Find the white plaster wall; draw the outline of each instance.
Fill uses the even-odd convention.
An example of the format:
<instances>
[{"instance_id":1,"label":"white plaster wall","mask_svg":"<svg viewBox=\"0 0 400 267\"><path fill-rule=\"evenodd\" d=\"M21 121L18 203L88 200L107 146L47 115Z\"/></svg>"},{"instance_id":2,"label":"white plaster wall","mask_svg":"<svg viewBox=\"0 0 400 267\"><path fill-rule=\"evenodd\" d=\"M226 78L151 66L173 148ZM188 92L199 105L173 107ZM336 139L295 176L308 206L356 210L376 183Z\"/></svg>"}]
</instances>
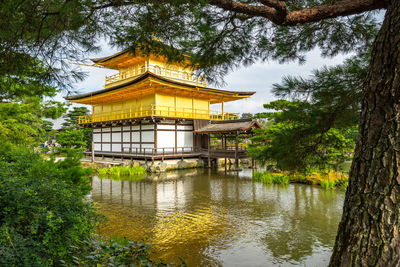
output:
<instances>
[{"instance_id":1,"label":"white plaster wall","mask_svg":"<svg viewBox=\"0 0 400 267\"><path fill-rule=\"evenodd\" d=\"M132 130L139 130L140 128L140 126L138 125L134 125L133 127L132 125Z\"/></svg>"},{"instance_id":2,"label":"white plaster wall","mask_svg":"<svg viewBox=\"0 0 400 267\"><path fill-rule=\"evenodd\" d=\"M132 150L134 153L135 149L136 148L140 148L140 144L132 144Z\"/></svg>"},{"instance_id":3,"label":"white plaster wall","mask_svg":"<svg viewBox=\"0 0 400 267\"><path fill-rule=\"evenodd\" d=\"M104 133L103 131L102 136L103 140L101 141L106 142L110 142L110 133Z\"/></svg>"},{"instance_id":4,"label":"white plaster wall","mask_svg":"<svg viewBox=\"0 0 400 267\"><path fill-rule=\"evenodd\" d=\"M102 144L102 151L105 152L110 152L110 144Z\"/></svg>"},{"instance_id":5,"label":"white plaster wall","mask_svg":"<svg viewBox=\"0 0 400 267\"><path fill-rule=\"evenodd\" d=\"M101 133L97 133L99 134L93 134L93 140L96 144L97 143L101 142Z\"/></svg>"},{"instance_id":6,"label":"white plaster wall","mask_svg":"<svg viewBox=\"0 0 400 267\"><path fill-rule=\"evenodd\" d=\"M120 126L116 126L118 127L112 127L112 131L121 131L122 129L122 127Z\"/></svg>"},{"instance_id":7,"label":"white plaster wall","mask_svg":"<svg viewBox=\"0 0 400 267\"><path fill-rule=\"evenodd\" d=\"M154 144L142 144L142 148L154 148ZM146 150L150 153L150 149Z\"/></svg>"},{"instance_id":8,"label":"white plaster wall","mask_svg":"<svg viewBox=\"0 0 400 267\"><path fill-rule=\"evenodd\" d=\"M163 151L167 152L172 152L175 147L175 132L169 131L157 131L157 148L170 148ZM157 152L162 152L162 150Z\"/></svg>"},{"instance_id":9,"label":"white plaster wall","mask_svg":"<svg viewBox=\"0 0 400 267\"><path fill-rule=\"evenodd\" d=\"M110 132L110 128L103 128L103 130L102 128L103 132Z\"/></svg>"},{"instance_id":10,"label":"white plaster wall","mask_svg":"<svg viewBox=\"0 0 400 267\"><path fill-rule=\"evenodd\" d=\"M177 134L177 147L193 147L193 134L192 132L188 132L178 131ZM186 149L189 150L191 149Z\"/></svg>"},{"instance_id":11,"label":"white plaster wall","mask_svg":"<svg viewBox=\"0 0 400 267\"><path fill-rule=\"evenodd\" d=\"M180 130L193 130L193 126L191 125L177 125L177 129Z\"/></svg>"},{"instance_id":12,"label":"white plaster wall","mask_svg":"<svg viewBox=\"0 0 400 267\"><path fill-rule=\"evenodd\" d=\"M174 130L175 129L175 125L157 125L157 129L163 129Z\"/></svg>"},{"instance_id":13,"label":"white plaster wall","mask_svg":"<svg viewBox=\"0 0 400 267\"><path fill-rule=\"evenodd\" d=\"M101 128L93 128L93 132L101 132Z\"/></svg>"},{"instance_id":14,"label":"white plaster wall","mask_svg":"<svg viewBox=\"0 0 400 267\"><path fill-rule=\"evenodd\" d=\"M101 144L99 144L95 143L94 146L94 150L97 151L101 151Z\"/></svg>"},{"instance_id":15,"label":"white plaster wall","mask_svg":"<svg viewBox=\"0 0 400 267\"><path fill-rule=\"evenodd\" d=\"M121 142L121 134L120 132L118 133L112 133L112 142Z\"/></svg>"},{"instance_id":16,"label":"white plaster wall","mask_svg":"<svg viewBox=\"0 0 400 267\"><path fill-rule=\"evenodd\" d=\"M142 142L154 142L154 131L144 131L146 132L142 132Z\"/></svg>"},{"instance_id":17,"label":"white plaster wall","mask_svg":"<svg viewBox=\"0 0 400 267\"><path fill-rule=\"evenodd\" d=\"M146 124L148 125L145 124L143 125L142 126L142 130L153 129L154 129L154 124Z\"/></svg>"},{"instance_id":18,"label":"white plaster wall","mask_svg":"<svg viewBox=\"0 0 400 267\"><path fill-rule=\"evenodd\" d=\"M123 142L130 142L130 133L128 132L124 132L123 135Z\"/></svg>"},{"instance_id":19,"label":"white plaster wall","mask_svg":"<svg viewBox=\"0 0 400 267\"><path fill-rule=\"evenodd\" d=\"M130 131L130 126L123 126L123 131Z\"/></svg>"},{"instance_id":20,"label":"white plaster wall","mask_svg":"<svg viewBox=\"0 0 400 267\"><path fill-rule=\"evenodd\" d=\"M139 132L132 132L132 142L140 142L140 137Z\"/></svg>"},{"instance_id":21,"label":"white plaster wall","mask_svg":"<svg viewBox=\"0 0 400 267\"><path fill-rule=\"evenodd\" d=\"M112 144L112 152L121 152L121 144Z\"/></svg>"}]
</instances>

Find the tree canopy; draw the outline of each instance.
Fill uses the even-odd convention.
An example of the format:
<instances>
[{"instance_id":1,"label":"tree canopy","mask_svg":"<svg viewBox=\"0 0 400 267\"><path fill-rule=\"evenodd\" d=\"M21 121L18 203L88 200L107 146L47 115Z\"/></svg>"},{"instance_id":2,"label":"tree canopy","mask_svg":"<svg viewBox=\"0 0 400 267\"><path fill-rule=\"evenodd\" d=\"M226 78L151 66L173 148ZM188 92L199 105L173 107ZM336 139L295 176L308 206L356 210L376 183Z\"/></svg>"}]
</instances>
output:
<instances>
[{"instance_id":1,"label":"tree canopy","mask_svg":"<svg viewBox=\"0 0 400 267\"><path fill-rule=\"evenodd\" d=\"M142 53L154 52L164 55L171 60L182 60L184 53L191 56L193 66L200 69L211 82L221 82L223 75L237 66L251 64L259 60L297 61L304 62L306 52L317 47L325 57L351 52L359 56L371 50L371 59L362 88L359 131L342 220L331 262L331 266L348 265L394 265L400 261L399 236L392 233L400 227L399 223L400 187L398 181L400 166L397 145L400 141L398 121L400 117L399 95L400 81L398 73L400 58L400 0L296 0L292 1L274 0L203 0L187 1L181 0L147 1L137 0L115 1L111 0L33 1L20 1L6 0L1 3L0 42L0 82L12 85L8 93L6 85L1 87L0 92L3 100L18 94L19 82L31 84L42 81L43 88L54 84L66 88L75 80L82 77L80 73L70 70L65 63L69 60L80 59L88 52L96 49L95 42L100 35L109 38L112 44L134 51L140 45ZM331 106L324 107L323 97L315 99L325 120L332 115ZM336 95L335 100L345 101L344 107L352 111L360 108L348 104L347 99ZM375 10L386 9L383 23L377 22ZM334 118L335 127L340 127L340 110L336 110L339 116ZM333 123L320 119L320 126ZM353 86L357 84L342 80L343 84ZM350 97L358 95L357 87ZM321 95L328 93L320 90ZM295 81L299 86L303 82Z\"/></svg>"}]
</instances>

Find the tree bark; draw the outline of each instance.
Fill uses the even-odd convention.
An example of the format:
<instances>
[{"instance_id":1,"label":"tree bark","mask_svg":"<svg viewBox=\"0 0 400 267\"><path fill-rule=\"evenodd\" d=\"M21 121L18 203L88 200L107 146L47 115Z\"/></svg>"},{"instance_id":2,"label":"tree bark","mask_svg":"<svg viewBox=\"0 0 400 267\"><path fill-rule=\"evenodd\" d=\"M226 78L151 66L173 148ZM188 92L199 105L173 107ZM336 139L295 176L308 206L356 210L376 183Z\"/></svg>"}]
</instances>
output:
<instances>
[{"instance_id":1,"label":"tree bark","mask_svg":"<svg viewBox=\"0 0 400 267\"><path fill-rule=\"evenodd\" d=\"M375 41L370 68L366 80L362 103L362 108L358 139L350 174L349 186L346 195L341 223L340 222L330 266L400 266L400 237L399 232L400 224L399 220L400 212L400 0L391 0L388 6L383 25Z\"/></svg>"}]
</instances>

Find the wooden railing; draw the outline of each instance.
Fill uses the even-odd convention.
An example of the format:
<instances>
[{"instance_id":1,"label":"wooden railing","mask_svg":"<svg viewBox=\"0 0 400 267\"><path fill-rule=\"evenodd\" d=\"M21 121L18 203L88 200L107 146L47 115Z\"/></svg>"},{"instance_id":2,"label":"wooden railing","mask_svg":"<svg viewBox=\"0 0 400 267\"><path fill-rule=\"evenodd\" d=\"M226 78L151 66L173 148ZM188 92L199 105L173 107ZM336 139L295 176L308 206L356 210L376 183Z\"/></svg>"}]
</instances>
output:
<instances>
[{"instance_id":1,"label":"wooden railing","mask_svg":"<svg viewBox=\"0 0 400 267\"><path fill-rule=\"evenodd\" d=\"M224 148L221 143L218 145L212 145L210 149L210 150L214 151L219 150L230 150L228 151L234 150L232 151L236 150L236 145L234 144L226 144L228 145ZM242 143L238 144L238 150L241 151L247 151L248 145L249 144L245 144Z\"/></svg>"},{"instance_id":2,"label":"wooden railing","mask_svg":"<svg viewBox=\"0 0 400 267\"><path fill-rule=\"evenodd\" d=\"M142 107L138 109L132 110L126 110L107 112L103 112L99 114L89 115L83 116L79 116L78 123L83 124L97 122L102 122L118 120L134 118L146 117L151 116L168 117L177 118L198 119L211 120L234 120L239 118L239 113L232 113L216 111L211 111L199 109L185 108L177 108L165 106L151 105L150 106Z\"/></svg>"},{"instance_id":3,"label":"wooden railing","mask_svg":"<svg viewBox=\"0 0 400 267\"><path fill-rule=\"evenodd\" d=\"M165 77L182 82L196 85L206 87L207 85L205 78L202 79L188 71L180 71L176 69L172 68L163 68L157 65L142 65L144 66L132 68L126 71L120 71L119 73L109 76L105 76L105 86L108 87L109 85L129 79L137 77L141 75L147 71L149 71L157 75Z\"/></svg>"},{"instance_id":4,"label":"wooden railing","mask_svg":"<svg viewBox=\"0 0 400 267\"><path fill-rule=\"evenodd\" d=\"M124 148L123 154L124 153L126 153L134 155L159 155L164 156L162 155L169 156L167 155L185 154L189 154L197 151L192 147L176 147L178 148L172 147L167 147L165 148Z\"/></svg>"}]
</instances>

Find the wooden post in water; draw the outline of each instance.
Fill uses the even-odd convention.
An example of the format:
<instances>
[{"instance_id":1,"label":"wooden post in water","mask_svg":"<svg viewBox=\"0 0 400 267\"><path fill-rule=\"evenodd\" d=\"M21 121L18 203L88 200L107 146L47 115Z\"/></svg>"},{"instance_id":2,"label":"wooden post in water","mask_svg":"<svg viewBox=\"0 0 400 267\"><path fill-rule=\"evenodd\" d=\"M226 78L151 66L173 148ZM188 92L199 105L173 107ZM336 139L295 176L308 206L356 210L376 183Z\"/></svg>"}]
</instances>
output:
<instances>
[{"instance_id":1,"label":"wooden post in water","mask_svg":"<svg viewBox=\"0 0 400 267\"><path fill-rule=\"evenodd\" d=\"M223 150L226 150L226 142L227 144L226 140L226 136L227 135L223 134L223 138L222 142ZM225 173L227 170L227 157L225 157L224 159Z\"/></svg>"},{"instance_id":2,"label":"wooden post in water","mask_svg":"<svg viewBox=\"0 0 400 267\"><path fill-rule=\"evenodd\" d=\"M211 160L210 155L211 139L210 134L208 134L208 168L211 168Z\"/></svg>"},{"instance_id":3,"label":"wooden post in water","mask_svg":"<svg viewBox=\"0 0 400 267\"><path fill-rule=\"evenodd\" d=\"M94 157L95 159L94 150L94 141L92 140L91 155L91 162L94 163Z\"/></svg>"},{"instance_id":4,"label":"wooden post in water","mask_svg":"<svg viewBox=\"0 0 400 267\"><path fill-rule=\"evenodd\" d=\"M239 169L238 154L238 131L236 131L235 142L235 169L237 170Z\"/></svg>"}]
</instances>

